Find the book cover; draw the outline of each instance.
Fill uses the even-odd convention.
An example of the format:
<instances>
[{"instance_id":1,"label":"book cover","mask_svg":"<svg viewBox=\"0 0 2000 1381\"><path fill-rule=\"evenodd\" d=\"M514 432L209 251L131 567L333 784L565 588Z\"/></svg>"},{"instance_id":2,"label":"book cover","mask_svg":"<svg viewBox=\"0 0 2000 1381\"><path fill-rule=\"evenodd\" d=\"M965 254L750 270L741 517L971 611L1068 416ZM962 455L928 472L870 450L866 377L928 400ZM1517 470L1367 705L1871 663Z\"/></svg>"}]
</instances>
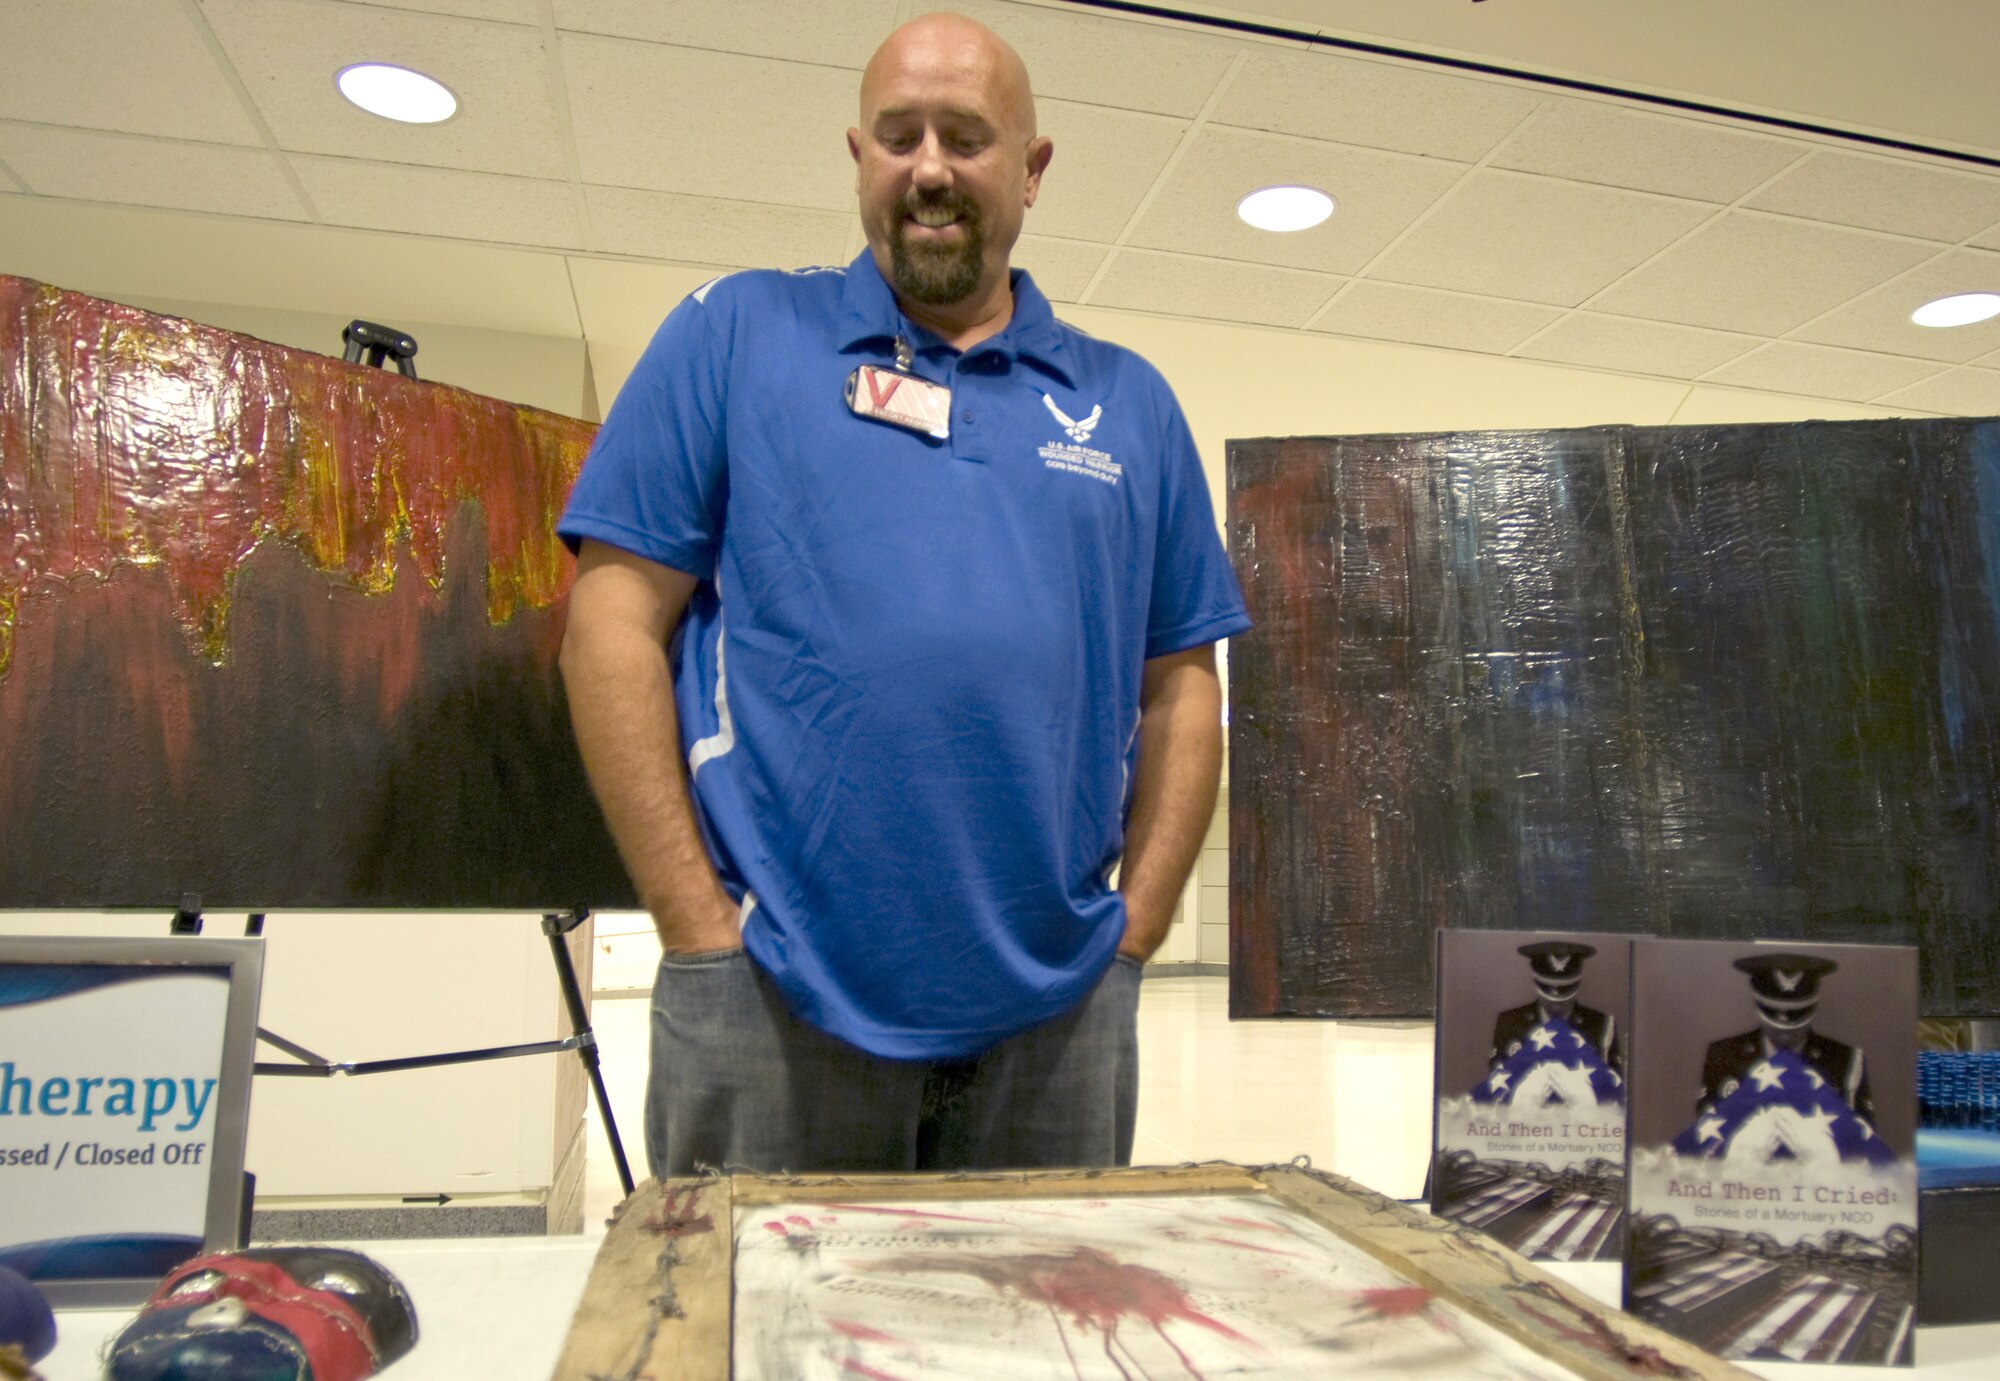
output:
<instances>
[{"instance_id":1,"label":"book cover","mask_svg":"<svg viewBox=\"0 0 2000 1381\"><path fill-rule=\"evenodd\" d=\"M1436 1104L1431 1202L1434 1213L1483 1231L1532 1259L1571 1261L1617 1259L1623 1246L1625 1107L1624 1069L1630 937L1615 934L1445 930L1439 932Z\"/></svg>"},{"instance_id":2,"label":"book cover","mask_svg":"<svg viewBox=\"0 0 2000 1381\"><path fill-rule=\"evenodd\" d=\"M1641 940L1632 957L1632 1044L1626 1309L1725 1358L1818 1363L1910 1365L1916 1299L1918 1184L1915 1150L1917 953L1905 947Z\"/></svg>"}]
</instances>

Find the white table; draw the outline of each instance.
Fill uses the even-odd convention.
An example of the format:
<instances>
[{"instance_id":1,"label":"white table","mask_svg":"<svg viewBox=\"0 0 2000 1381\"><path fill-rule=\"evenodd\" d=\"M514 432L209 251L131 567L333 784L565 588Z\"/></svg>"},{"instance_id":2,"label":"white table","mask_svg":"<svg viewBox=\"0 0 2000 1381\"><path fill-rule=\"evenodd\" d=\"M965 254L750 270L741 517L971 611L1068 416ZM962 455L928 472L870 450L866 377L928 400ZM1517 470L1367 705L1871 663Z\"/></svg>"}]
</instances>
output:
<instances>
[{"instance_id":1,"label":"white table","mask_svg":"<svg viewBox=\"0 0 2000 1381\"><path fill-rule=\"evenodd\" d=\"M465 1381L469 1377L502 1381L540 1381L551 1374L601 1238L594 1237L448 1239L339 1243L372 1256L400 1278L416 1303L421 1338L411 1354L386 1374L398 1381ZM1912 1377L1920 1381L1996 1381L2000 1376L2000 1324L1919 1329L1915 1370L1752 1363L1744 1369L1777 1381ZM99 1352L132 1315L126 1310L68 1310L58 1313L59 1342L56 1351L39 1366L48 1381L100 1381ZM1550 1272L1597 1298L1615 1302L1620 1288L1617 1265L1555 1265ZM2000 1248L1996 1248L1995 1290L2000 1290Z\"/></svg>"}]
</instances>

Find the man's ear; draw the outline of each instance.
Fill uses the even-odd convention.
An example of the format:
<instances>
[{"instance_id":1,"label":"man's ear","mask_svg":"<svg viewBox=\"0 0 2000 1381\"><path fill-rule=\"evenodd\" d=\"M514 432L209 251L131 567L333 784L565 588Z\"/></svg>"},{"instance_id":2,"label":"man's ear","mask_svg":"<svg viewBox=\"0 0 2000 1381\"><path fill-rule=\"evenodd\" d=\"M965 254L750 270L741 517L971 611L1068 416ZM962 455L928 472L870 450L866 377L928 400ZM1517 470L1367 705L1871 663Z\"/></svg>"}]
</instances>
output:
<instances>
[{"instance_id":1,"label":"man's ear","mask_svg":"<svg viewBox=\"0 0 2000 1381\"><path fill-rule=\"evenodd\" d=\"M846 133L846 140L850 155L856 165L856 189L858 194L859 188L860 172L859 167L861 151L861 133L858 128L850 127Z\"/></svg>"},{"instance_id":2,"label":"man's ear","mask_svg":"<svg viewBox=\"0 0 2000 1381\"><path fill-rule=\"evenodd\" d=\"M1045 136L1038 136L1029 143L1026 152L1027 173L1025 192L1025 205L1030 208L1035 204L1041 178L1052 158L1053 144L1051 139Z\"/></svg>"}]
</instances>

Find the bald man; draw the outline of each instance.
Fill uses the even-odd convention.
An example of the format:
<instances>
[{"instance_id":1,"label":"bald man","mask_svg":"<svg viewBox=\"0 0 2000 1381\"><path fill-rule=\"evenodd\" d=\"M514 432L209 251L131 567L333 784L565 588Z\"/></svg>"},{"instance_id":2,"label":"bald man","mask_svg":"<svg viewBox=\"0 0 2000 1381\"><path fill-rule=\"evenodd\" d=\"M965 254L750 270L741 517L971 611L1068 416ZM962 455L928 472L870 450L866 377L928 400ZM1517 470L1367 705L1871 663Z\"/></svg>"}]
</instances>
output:
<instances>
[{"instance_id":1,"label":"bald man","mask_svg":"<svg viewBox=\"0 0 2000 1381\"><path fill-rule=\"evenodd\" d=\"M559 528L579 554L562 662L578 742L605 815L664 948L654 993L646 1142L654 1174L685 1174L699 1164L797 1172L1128 1164L1134 1115L1138 967L1161 941L1212 811L1221 751L1214 641L1248 626L1188 429L1167 385L1138 357L1064 326L1010 256L1051 160L1020 57L990 31L957 15L929 15L891 33L863 72L859 124L846 134L869 249L844 269L738 272L705 285L672 312L615 401Z\"/></svg>"}]
</instances>

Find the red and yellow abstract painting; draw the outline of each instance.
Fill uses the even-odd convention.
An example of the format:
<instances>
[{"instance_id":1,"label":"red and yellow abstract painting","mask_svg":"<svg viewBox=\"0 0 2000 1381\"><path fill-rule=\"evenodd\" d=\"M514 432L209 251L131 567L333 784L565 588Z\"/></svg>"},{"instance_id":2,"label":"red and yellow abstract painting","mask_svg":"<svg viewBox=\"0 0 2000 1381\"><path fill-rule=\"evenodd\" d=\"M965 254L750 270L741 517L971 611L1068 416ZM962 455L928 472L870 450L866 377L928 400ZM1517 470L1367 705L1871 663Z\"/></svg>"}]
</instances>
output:
<instances>
[{"instance_id":1,"label":"red and yellow abstract painting","mask_svg":"<svg viewBox=\"0 0 2000 1381\"><path fill-rule=\"evenodd\" d=\"M352 907L523 909L627 903L631 894L576 760L555 662L572 565L553 528L595 430L588 423L27 281L0 276L0 849L0 906L15 908L175 907L191 895L211 910Z\"/></svg>"}]
</instances>

